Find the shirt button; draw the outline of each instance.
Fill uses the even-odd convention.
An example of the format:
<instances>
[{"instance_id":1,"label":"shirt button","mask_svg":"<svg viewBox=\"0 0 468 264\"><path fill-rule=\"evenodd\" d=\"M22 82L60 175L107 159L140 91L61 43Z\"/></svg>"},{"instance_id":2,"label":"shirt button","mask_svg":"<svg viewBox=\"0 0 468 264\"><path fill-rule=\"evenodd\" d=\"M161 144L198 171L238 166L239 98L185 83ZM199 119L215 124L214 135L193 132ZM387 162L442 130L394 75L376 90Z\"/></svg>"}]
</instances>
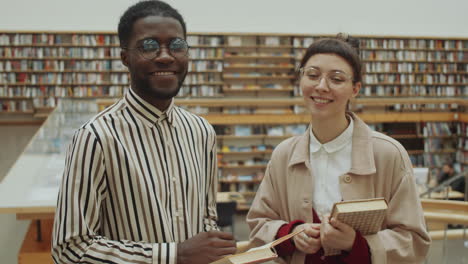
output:
<instances>
[{"instance_id":1,"label":"shirt button","mask_svg":"<svg viewBox=\"0 0 468 264\"><path fill-rule=\"evenodd\" d=\"M346 175L344 178L344 182L347 183L351 183L352 179L350 175Z\"/></svg>"},{"instance_id":2,"label":"shirt button","mask_svg":"<svg viewBox=\"0 0 468 264\"><path fill-rule=\"evenodd\" d=\"M175 182L176 182L176 178L174 177L172 177L172 181Z\"/></svg>"}]
</instances>

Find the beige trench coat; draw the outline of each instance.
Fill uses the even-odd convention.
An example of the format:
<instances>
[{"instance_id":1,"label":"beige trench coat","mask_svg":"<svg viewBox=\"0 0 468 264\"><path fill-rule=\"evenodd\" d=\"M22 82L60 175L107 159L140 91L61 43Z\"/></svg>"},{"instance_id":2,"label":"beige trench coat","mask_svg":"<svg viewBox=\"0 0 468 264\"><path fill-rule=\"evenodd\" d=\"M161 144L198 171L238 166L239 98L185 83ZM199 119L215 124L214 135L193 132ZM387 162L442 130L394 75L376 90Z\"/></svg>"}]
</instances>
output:
<instances>
[{"instance_id":1,"label":"beige trench coat","mask_svg":"<svg viewBox=\"0 0 468 264\"><path fill-rule=\"evenodd\" d=\"M415 183L412 166L406 150L394 139L372 130L354 114L350 114L354 121L354 127L352 141L352 159L350 172L340 176L340 188L343 200L383 197L387 200L389 209L381 230L377 234L365 236L371 251L372 264L396 263L423 263L429 248L430 240L426 228L423 213ZM251 229L250 239L253 244L259 245L273 241L278 230L282 225L294 220L303 220L307 222L313 222L312 210L313 188L314 180L311 170L309 155L309 130L302 135L287 139L277 146L267 167L265 176L260 186L247 217L247 221ZM285 262L295 264L304 264L305 255L296 250Z\"/></svg>"}]
</instances>

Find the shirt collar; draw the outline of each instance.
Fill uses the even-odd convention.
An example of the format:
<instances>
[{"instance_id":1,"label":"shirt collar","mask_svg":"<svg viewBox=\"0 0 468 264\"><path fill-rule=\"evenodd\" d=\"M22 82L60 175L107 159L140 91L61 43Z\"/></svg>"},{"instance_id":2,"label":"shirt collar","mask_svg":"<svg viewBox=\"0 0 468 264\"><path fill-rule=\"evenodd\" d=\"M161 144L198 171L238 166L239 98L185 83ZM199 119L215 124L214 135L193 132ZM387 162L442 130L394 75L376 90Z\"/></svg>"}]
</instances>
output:
<instances>
[{"instance_id":1,"label":"shirt collar","mask_svg":"<svg viewBox=\"0 0 468 264\"><path fill-rule=\"evenodd\" d=\"M139 96L131 89L130 88L124 97L125 102L129 107L130 111L131 111L141 120L150 127L151 127L157 123L162 121L166 119L168 120L169 124L175 126L174 117L174 108L175 108L173 98L168 108L163 112L143 99Z\"/></svg>"},{"instance_id":2,"label":"shirt collar","mask_svg":"<svg viewBox=\"0 0 468 264\"><path fill-rule=\"evenodd\" d=\"M349 118L350 121L348 127L337 137L331 141L324 144L321 144L315 136L311 128L310 131L310 153L314 153L318 151L323 147L324 150L328 153L332 153L337 151L341 149L351 142L352 141L352 137L354 126L353 119Z\"/></svg>"},{"instance_id":3,"label":"shirt collar","mask_svg":"<svg viewBox=\"0 0 468 264\"><path fill-rule=\"evenodd\" d=\"M361 175L366 175L375 173L376 171L373 146L373 133L367 125L358 117L353 112L348 112L347 114L350 119L353 119L352 150L352 157L350 173ZM288 163L288 167L300 164L304 164L310 170L309 159L310 161L310 133L311 127L309 126L306 132L299 136L297 143L292 146L292 153Z\"/></svg>"}]
</instances>

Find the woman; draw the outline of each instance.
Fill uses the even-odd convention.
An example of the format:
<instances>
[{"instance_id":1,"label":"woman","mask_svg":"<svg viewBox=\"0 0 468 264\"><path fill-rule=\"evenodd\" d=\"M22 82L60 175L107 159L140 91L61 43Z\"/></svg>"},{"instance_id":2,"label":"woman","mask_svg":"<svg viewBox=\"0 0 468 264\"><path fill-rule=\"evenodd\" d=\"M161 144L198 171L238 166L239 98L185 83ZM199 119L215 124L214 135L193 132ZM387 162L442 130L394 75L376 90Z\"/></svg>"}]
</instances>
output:
<instances>
[{"instance_id":1,"label":"woman","mask_svg":"<svg viewBox=\"0 0 468 264\"><path fill-rule=\"evenodd\" d=\"M421 263L425 259L430 243L430 239L426 231L423 213L413 177L412 165L406 151L398 142L387 136L371 130L365 123L354 114L347 111L348 102L358 94L361 87L361 63L356 45L358 41L340 34L336 39L326 39L315 42L307 50L300 64L300 86L303 92L306 107L311 112L312 120L307 133L286 140L276 147L266 171L265 176L247 216L247 221L251 229L250 239L255 244L264 244L297 230L304 229L303 233L277 247L278 254L289 263ZM363 236L347 225L328 216L334 203L344 200L362 199L384 197L388 203L388 211L381 231L373 235ZM340 256L324 257L324 249L329 247L342 250Z\"/></svg>"}]
</instances>

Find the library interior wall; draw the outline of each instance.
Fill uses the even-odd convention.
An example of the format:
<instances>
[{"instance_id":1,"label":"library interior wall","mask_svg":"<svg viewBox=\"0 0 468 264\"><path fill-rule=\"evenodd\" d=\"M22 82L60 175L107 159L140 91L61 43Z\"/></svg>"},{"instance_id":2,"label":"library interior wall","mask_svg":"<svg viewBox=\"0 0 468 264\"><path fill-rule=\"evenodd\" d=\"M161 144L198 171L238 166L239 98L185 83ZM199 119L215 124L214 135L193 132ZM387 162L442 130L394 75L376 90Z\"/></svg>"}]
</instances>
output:
<instances>
[{"instance_id":1,"label":"library interior wall","mask_svg":"<svg viewBox=\"0 0 468 264\"><path fill-rule=\"evenodd\" d=\"M182 13L187 22L189 31L196 32L271 32L284 33L333 34L339 32L347 32L352 34L371 35L445 36L468 37L468 17L465 12L468 8L468 1L458 0L379 0L327 1L302 0L282 1L260 0L238 0L234 1L218 0L166 0ZM40 1L28 0L4 0L0 9L0 30L74 30L115 31L120 14L136 0L44 0Z\"/></svg>"}]
</instances>

